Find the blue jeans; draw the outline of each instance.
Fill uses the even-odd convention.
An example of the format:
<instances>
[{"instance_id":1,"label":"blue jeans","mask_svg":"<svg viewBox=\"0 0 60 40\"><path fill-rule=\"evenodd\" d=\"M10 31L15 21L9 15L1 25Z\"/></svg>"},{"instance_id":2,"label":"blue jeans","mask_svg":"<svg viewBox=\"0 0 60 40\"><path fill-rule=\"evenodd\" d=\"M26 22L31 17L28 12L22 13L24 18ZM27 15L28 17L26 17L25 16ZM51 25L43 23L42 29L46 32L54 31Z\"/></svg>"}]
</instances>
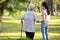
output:
<instances>
[{"instance_id":1,"label":"blue jeans","mask_svg":"<svg viewBox=\"0 0 60 40\"><path fill-rule=\"evenodd\" d=\"M48 22L42 22L41 24L41 28L43 39L44 40L48 40Z\"/></svg>"}]
</instances>

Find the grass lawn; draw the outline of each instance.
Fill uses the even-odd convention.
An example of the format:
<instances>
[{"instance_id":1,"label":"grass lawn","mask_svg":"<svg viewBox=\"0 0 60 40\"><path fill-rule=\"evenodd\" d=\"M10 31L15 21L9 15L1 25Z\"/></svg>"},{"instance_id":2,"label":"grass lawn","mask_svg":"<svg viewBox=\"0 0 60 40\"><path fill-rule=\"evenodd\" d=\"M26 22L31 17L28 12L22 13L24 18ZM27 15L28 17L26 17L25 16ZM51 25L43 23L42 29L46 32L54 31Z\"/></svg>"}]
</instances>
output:
<instances>
[{"instance_id":1,"label":"grass lawn","mask_svg":"<svg viewBox=\"0 0 60 40\"><path fill-rule=\"evenodd\" d=\"M20 24L19 20L14 19L5 17L4 16L2 26L0 30L3 32L0 32L0 40L15 40L19 39L21 35L20 36L21 30L21 22ZM49 40L60 40L60 18L59 20L60 16L56 17L58 16L51 16L51 21L49 23ZM35 35L34 40L42 40L41 28L40 25L42 23L36 23L35 29L36 27L36 31ZM23 36L22 34L23 38L25 38L25 34L23 29ZM39 17L39 16L38 15L38 17Z\"/></svg>"}]
</instances>

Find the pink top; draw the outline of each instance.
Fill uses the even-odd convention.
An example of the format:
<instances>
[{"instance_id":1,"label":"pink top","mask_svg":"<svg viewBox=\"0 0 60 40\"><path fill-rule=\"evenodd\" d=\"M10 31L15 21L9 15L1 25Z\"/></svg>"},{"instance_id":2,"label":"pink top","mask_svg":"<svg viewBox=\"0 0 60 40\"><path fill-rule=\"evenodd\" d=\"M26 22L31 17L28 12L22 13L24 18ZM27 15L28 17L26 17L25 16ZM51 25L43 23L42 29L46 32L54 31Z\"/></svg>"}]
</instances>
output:
<instances>
[{"instance_id":1,"label":"pink top","mask_svg":"<svg viewBox=\"0 0 60 40\"><path fill-rule=\"evenodd\" d=\"M48 21L49 23L50 19L50 15L47 15L47 11L45 10L42 11L43 21Z\"/></svg>"}]
</instances>

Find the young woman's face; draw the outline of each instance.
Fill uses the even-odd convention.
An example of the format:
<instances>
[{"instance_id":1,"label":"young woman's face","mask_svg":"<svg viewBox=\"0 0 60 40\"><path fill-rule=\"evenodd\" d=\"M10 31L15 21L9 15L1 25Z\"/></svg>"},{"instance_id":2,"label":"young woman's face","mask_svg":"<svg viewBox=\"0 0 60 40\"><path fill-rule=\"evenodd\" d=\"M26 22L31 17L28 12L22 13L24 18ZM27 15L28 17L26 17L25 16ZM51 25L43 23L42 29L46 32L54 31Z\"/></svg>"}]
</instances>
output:
<instances>
[{"instance_id":1,"label":"young woman's face","mask_svg":"<svg viewBox=\"0 0 60 40\"><path fill-rule=\"evenodd\" d=\"M42 6L42 10L45 10L45 8L46 7Z\"/></svg>"}]
</instances>

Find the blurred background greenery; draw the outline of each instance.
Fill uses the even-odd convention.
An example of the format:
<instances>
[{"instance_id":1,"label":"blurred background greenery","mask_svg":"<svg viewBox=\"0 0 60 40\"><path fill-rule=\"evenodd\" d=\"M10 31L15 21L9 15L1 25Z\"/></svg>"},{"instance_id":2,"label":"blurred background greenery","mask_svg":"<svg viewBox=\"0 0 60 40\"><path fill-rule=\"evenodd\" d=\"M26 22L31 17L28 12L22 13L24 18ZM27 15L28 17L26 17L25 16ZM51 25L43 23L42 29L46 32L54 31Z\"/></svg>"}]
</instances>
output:
<instances>
[{"instance_id":1,"label":"blurred background greenery","mask_svg":"<svg viewBox=\"0 0 60 40\"><path fill-rule=\"evenodd\" d=\"M21 16L25 13L29 4L31 1L32 0L1 0L0 1L0 40L16 40L20 38L21 34L21 25L20 20L19 20ZM41 16L41 3L44 1L46 1L48 3L51 14L51 21L49 23L49 40L60 40L60 0L33 0L32 1L34 3L38 9L38 6L40 10L36 10L38 11L36 13L39 18L43 18ZM34 39L35 40L42 40L41 28L40 25L42 23L36 23L36 27L35 25L36 29L36 33ZM23 38L25 38L25 34L23 29L23 36L22 34Z\"/></svg>"}]
</instances>

